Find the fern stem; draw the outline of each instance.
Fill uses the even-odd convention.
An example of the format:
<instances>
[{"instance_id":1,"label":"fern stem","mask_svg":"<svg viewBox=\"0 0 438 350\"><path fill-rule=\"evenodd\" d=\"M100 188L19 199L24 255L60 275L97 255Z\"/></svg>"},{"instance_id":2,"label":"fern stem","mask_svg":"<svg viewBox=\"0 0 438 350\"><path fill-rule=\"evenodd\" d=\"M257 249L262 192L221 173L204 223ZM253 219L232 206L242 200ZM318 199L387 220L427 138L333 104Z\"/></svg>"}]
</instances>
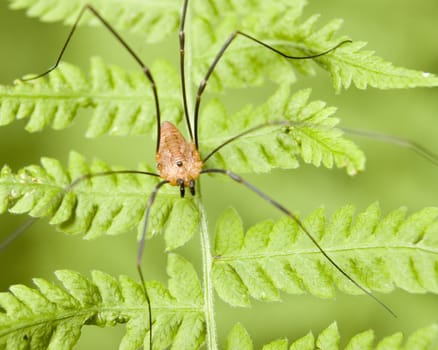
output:
<instances>
[{"instance_id":1,"label":"fern stem","mask_svg":"<svg viewBox=\"0 0 438 350\"><path fill-rule=\"evenodd\" d=\"M199 180L198 182L198 191L199 195L197 198L197 204L200 214L200 232L201 248L203 271L203 285L204 307L206 326L206 341L208 350L218 350L216 327L214 309L214 295L211 271L212 263L212 259L209 236L208 222L205 210L203 206L200 191Z\"/></svg>"}]
</instances>

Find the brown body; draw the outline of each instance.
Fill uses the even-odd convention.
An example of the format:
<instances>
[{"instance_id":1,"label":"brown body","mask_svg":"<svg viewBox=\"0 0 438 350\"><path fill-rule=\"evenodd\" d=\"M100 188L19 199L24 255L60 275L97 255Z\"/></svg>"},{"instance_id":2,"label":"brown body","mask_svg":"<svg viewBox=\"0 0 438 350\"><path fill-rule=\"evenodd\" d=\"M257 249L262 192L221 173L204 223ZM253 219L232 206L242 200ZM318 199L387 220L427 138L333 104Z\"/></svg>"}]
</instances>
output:
<instances>
[{"instance_id":1,"label":"brown body","mask_svg":"<svg viewBox=\"0 0 438 350\"><path fill-rule=\"evenodd\" d=\"M199 177L203 164L200 158L200 155L193 142L188 142L175 126L169 122L164 122L161 126L159 150L156 155L157 167L160 177L168 181L170 185L183 187L187 186L194 189L194 181Z\"/></svg>"}]
</instances>

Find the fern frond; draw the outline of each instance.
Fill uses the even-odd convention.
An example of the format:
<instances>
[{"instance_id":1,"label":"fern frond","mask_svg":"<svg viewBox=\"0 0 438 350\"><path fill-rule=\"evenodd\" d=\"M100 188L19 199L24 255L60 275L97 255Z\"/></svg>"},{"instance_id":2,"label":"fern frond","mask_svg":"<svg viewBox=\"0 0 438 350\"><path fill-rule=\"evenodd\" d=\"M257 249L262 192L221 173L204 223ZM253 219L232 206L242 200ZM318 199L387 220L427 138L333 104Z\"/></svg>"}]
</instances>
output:
<instances>
[{"instance_id":1,"label":"fern frond","mask_svg":"<svg viewBox=\"0 0 438 350\"><path fill-rule=\"evenodd\" d=\"M328 221L322 209L316 211L303 220L304 225L313 235L326 252L351 276L362 285L369 289L387 293L397 287L412 293L438 292L438 276L436 268L438 261L438 242L436 238L438 231L438 208L427 208L406 218L406 208L398 209L381 219L378 204L373 204L364 212L353 218L354 209L351 205L339 209ZM215 287L220 297L231 305L240 306L249 306L249 296L259 300L274 301L280 299L280 291L292 294L301 294L307 292L322 298L334 297L334 286L348 294L360 294L359 290L335 269L321 254L308 238L300 230L296 223L285 217L277 222L265 221L253 226L245 234L240 217L234 210L228 209L217 223L213 272Z\"/></svg>"},{"instance_id":2,"label":"fern frond","mask_svg":"<svg viewBox=\"0 0 438 350\"><path fill-rule=\"evenodd\" d=\"M143 175L125 174L95 177L82 182L69 191L64 191L70 183L81 176L111 170L107 164L99 160L95 160L89 165L79 153L72 152L70 156L68 170L64 169L57 160L46 158L41 159L42 166L27 166L14 175L8 166L4 166L0 173L0 212L27 213L34 217L51 217L50 223L55 225L63 232L71 234L84 234L86 238L94 238L104 234L114 235L127 232L137 226L141 229L147 200L158 179L154 177ZM161 190L152 209L150 219L149 234L154 234L164 230L167 248L172 249L184 244L196 232L198 219L198 210L191 197L181 199L177 190L168 186Z\"/></svg>"},{"instance_id":3,"label":"fern frond","mask_svg":"<svg viewBox=\"0 0 438 350\"><path fill-rule=\"evenodd\" d=\"M15 86L0 86L0 125L10 124L15 120L29 118L26 129L32 132L39 131L49 126L58 130L70 126L81 108L92 107L94 112L87 131L87 137L93 137L105 134L120 135L135 134L143 134L156 127L156 113L150 83L141 71L126 72L119 67L105 65L101 59L95 57L91 62L90 76L85 76L77 67L64 63L46 78L24 83L18 81ZM162 62L157 62L151 69L156 75L157 84L160 90L167 92L161 96L162 112L170 121L177 123L181 118L180 96L177 74L171 66Z\"/></svg>"},{"instance_id":4,"label":"fern frond","mask_svg":"<svg viewBox=\"0 0 438 350\"><path fill-rule=\"evenodd\" d=\"M305 162L328 167L346 167L350 174L362 170L364 165L364 155L352 142L343 138L341 130L333 129L338 120L330 117L336 109L327 107L322 101L308 102L310 90L303 90L291 96L289 86L283 85L265 104L257 108L247 107L231 117L226 117L226 110L217 102L211 103L201 112L208 119L208 128L201 118L201 128L200 132L201 148L204 154L234 135L260 124L275 121L290 121L290 127L280 126L264 129L254 134L248 135L222 149L209 163L215 166L229 167L240 172L266 172L274 168L293 168L299 166L295 155L300 154ZM77 115L80 108L93 107L94 113L87 131L87 136L92 137L104 134L123 135L150 132L155 126L155 111L149 83L140 72L127 73L115 66L107 67L98 59L92 60L91 79L85 78L78 69L66 64L51 74L48 80L44 79L11 87L0 87L0 125L9 124L16 119L29 118L26 130L37 131L49 126L59 130L68 127ZM176 72L166 64L158 63L153 68L158 74L157 85L161 94L162 115L168 120L178 123L182 115L179 91L173 82L177 82Z\"/></svg>"},{"instance_id":5,"label":"fern frond","mask_svg":"<svg viewBox=\"0 0 438 350\"><path fill-rule=\"evenodd\" d=\"M291 95L289 85L282 85L272 97L264 104L256 108L249 106L229 117L222 105L216 101L207 105L200 118L200 147L204 155L213 149L233 136L258 125L270 122L284 121L285 125L270 126L244 136L224 147L207 162L207 166L224 168L239 172L267 172L274 168L290 169L298 167L297 155L301 157L304 162L319 166L330 168L334 166L346 168L348 173L353 174L363 170L365 161L364 155L353 142L344 138L341 131L334 127L339 121L331 116L336 112L334 107L326 107L325 103L321 101L309 102L310 90L303 90Z\"/></svg>"},{"instance_id":6,"label":"fern frond","mask_svg":"<svg viewBox=\"0 0 438 350\"><path fill-rule=\"evenodd\" d=\"M134 6L128 2L122 2L115 0L89 0L85 2L81 0L60 1L42 0L9 0L10 7L13 9L27 9L27 15L31 17L37 17L43 21L50 22L61 21L68 25L72 25L83 6L87 3L96 8L104 17L110 23L118 30L122 30L126 29L141 34L143 42L158 42L177 29L179 23L180 3L173 1L169 1L163 0L158 2L152 1L145 1L136 2ZM80 25L98 23L95 17L87 16L82 19Z\"/></svg>"},{"instance_id":7,"label":"fern frond","mask_svg":"<svg viewBox=\"0 0 438 350\"><path fill-rule=\"evenodd\" d=\"M312 16L305 20L302 19L305 1L278 1L274 3L243 1L218 3L211 1L195 1L190 5L189 13L193 18L188 29L188 36L193 43L186 48L193 57L192 75L195 85L200 82L217 53L231 33L238 29L249 33L265 43L289 54L300 56L321 52L337 44L346 38L334 38L343 21L334 20L320 28L316 27L318 15ZM313 74L315 62L330 73L336 91L349 87L352 82L359 88L363 89L369 86L383 89L425 86L438 86L438 77L428 73L397 67L377 56L371 51L359 51L366 44L358 41L351 45L346 45L327 56L321 57L311 61L295 60L287 60L260 46L243 38L238 38L222 59L209 83L211 90L222 90L223 86L238 87L250 85L261 85L267 77L278 83L291 83L297 80L291 66L306 74ZM133 7L126 3L115 1L94 0L89 2L118 30L125 29L140 33L144 42L158 42L177 30L179 22L180 4L172 1L150 2L142 2ZM71 1L65 4L60 2L55 4L48 0L10 0L10 8L19 9L26 8L29 16L38 17L44 21L62 21L71 25L84 3L78 0ZM91 15L82 20L79 24L93 24L98 23Z\"/></svg>"},{"instance_id":8,"label":"fern frond","mask_svg":"<svg viewBox=\"0 0 438 350\"><path fill-rule=\"evenodd\" d=\"M189 35L193 44L188 48L193 58L192 72L194 84L199 84L206 73L213 60L230 35L237 30L241 30L255 36L261 40L260 33L260 27L271 26L277 21L289 26L292 22L301 15L306 1L285 1L267 2L261 1L242 4L237 1L218 2L210 1L201 1L192 9L196 11L197 16L192 20ZM210 80L208 90L213 91L221 91L225 87L239 87L251 85L261 85L267 76L278 83L290 83L297 80L292 69L280 56L242 37L237 37L225 54L222 58ZM253 24L258 21L258 25Z\"/></svg>"},{"instance_id":9,"label":"fern frond","mask_svg":"<svg viewBox=\"0 0 438 350\"><path fill-rule=\"evenodd\" d=\"M242 87L250 85L261 85L267 78L278 83L293 83L297 79L292 67L304 74L314 74L315 63L330 73L336 91L350 87L352 83L362 90L368 86L383 89L438 86L438 77L428 73L397 67L377 56L371 51L360 51L365 44L359 41L344 45L328 55L311 60L288 60L259 45L244 38L237 38L221 60L209 83L210 89L220 91L225 87ZM280 11L276 8L253 11L241 21L238 15L230 15L220 22L205 20L194 21L193 33L205 33L196 39L193 50L194 60L194 82L200 82L208 67L227 38L234 30L239 29L252 35L267 44L289 55L304 56L322 52L346 39L345 37L334 37L343 22L335 19L319 29L316 25L319 15L312 16L306 20L302 19L303 5L300 1L297 5L278 4L283 7Z\"/></svg>"},{"instance_id":10,"label":"fern frond","mask_svg":"<svg viewBox=\"0 0 438 350\"><path fill-rule=\"evenodd\" d=\"M434 343L438 340L438 325L434 324L430 326L420 329L409 336L403 345L403 333L398 333L385 337L376 344L374 332L371 330L360 333L352 337L345 348L347 350L359 349L394 350L430 350L435 349ZM262 350L304 350L325 349L336 350L340 349L339 345L340 339L340 334L336 323L333 323L322 331L316 339L311 332L290 344L287 339L279 339L263 346ZM232 350L236 349L243 350L254 350L249 334L241 324L236 324L228 335L226 350Z\"/></svg>"},{"instance_id":11,"label":"fern frond","mask_svg":"<svg viewBox=\"0 0 438 350\"><path fill-rule=\"evenodd\" d=\"M340 49L332 60L326 62L328 69L333 80L333 85L336 91L340 91L342 88L346 89L350 87L352 83L359 89L365 89L369 86L381 89L397 89L419 87L434 87L438 86L438 77L431 73L398 67L387 61L375 55L373 51L365 50L359 50L367 44L363 42L356 42L349 46L346 46Z\"/></svg>"},{"instance_id":12,"label":"fern frond","mask_svg":"<svg viewBox=\"0 0 438 350\"><path fill-rule=\"evenodd\" d=\"M329 72L332 78L334 87L336 91L340 91L342 87L349 88L353 82L357 88L364 89L368 86L381 89L393 89L419 87L429 87L438 86L438 77L432 74L427 73L394 66L389 62L377 56L371 51L359 51L367 44L359 41L355 41L351 44L345 45L328 55L319 58L315 60L320 66ZM319 29L315 29L315 25L317 16L313 16L303 23L299 25L295 32L287 28L280 28L277 35L282 35L282 41L289 41L302 40L301 44L313 52L320 52L328 47L332 47L345 38L334 38L336 32L340 27L343 21L337 20L331 21L326 25ZM271 31L278 31L274 26Z\"/></svg>"},{"instance_id":13,"label":"fern frond","mask_svg":"<svg viewBox=\"0 0 438 350\"><path fill-rule=\"evenodd\" d=\"M104 327L126 324L126 332L120 344L120 349L137 349L148 341L149 326L147 305L141 285L127 276L121 276L117 279L100 271L93 271L91 280L75 271L61 270L54 273L63 286L38 278L32 279L38 289L33 289L23 285L12 285L9 292L0 293L0 348L15 349L71 349L78 339L84 325L93 325ZM147 286L152 306L154 347L161 349L172 344L172 349L198 349L203 342L205 334L202 291L193 266L179 256L170 254L168 263L169 289L157 281L148 282Z\"/></svg>"}]
</instances>

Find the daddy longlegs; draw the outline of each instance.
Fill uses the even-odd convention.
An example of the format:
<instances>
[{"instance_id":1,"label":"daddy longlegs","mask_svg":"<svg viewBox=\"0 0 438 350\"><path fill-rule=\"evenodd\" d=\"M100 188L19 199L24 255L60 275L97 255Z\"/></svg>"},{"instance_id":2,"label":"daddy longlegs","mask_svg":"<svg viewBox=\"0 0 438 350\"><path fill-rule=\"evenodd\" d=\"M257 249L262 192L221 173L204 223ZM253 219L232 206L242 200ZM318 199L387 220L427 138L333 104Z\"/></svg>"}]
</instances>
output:
<instances>
[{"instance_id":1,"label":"daddy longlegs","mask_svg":"<svg viewBox=\"0 0 438 350\"><path fill-rule=\"evenodd\" d=\"M209 67L197 91L192 124L189 111L186 87L185 64L185 23L189 0L184 0L181 13L181 20L179 29L180 71L184 115L190 141L186 140L174 124L166 121L161 122L160 106L157 87L151 71L134 51L105 18L91 5L85 5L79 13L56 60L55 64L46 71L33 77L22 79L24 81L34 80L45 76L57 68L83 15L88 11L92 13L128 52L141 68L151 87L154 99L157 128L156 158L157 166L157 173L133 170L109 171L84 175L78 178L65 188L61 195L65 194L85 180L96 177L118 174L133 174L150 176L160 178L150 194L144 214L144 223L138 248L136 265L147 303L149 320L149 348L152 349L153 334L152 330L153 322L151 305L145 282L143 271L141 266L150 212L159 191L164 185L178 186L183 198L187 187L192 195L195 195L196 180L203 174L221 174L244 186L294 221L320 252L341 274L359 289L370 297L392 315L396 316L394 312L371 292L360 284L343 270L326 252L298 217L292 212L268 195L244 179L239 175L227 169L207 168L206 164L209 158L225 146L244 136L263 128L275 126L284 127L293 127L289 121L274 121L258 125L233 136L215 148L206 155L200 155L198 134L199 123L199 115L201 100L209 79L226 51L237 37L241 37L265 48L287 59L312 59L326 55L340 47L352 41L346 40L322 52L305 56L290 56L246 33L236 30L226 40ZM344 129L344 131L378 139L408 147L435 164L438 164L438 157L426 149L407 140L383 135ZM0 250L6 246L28 228L37 218L33 218L17 230L5 241L0 244Z\"/></svg>"}]
</instances>

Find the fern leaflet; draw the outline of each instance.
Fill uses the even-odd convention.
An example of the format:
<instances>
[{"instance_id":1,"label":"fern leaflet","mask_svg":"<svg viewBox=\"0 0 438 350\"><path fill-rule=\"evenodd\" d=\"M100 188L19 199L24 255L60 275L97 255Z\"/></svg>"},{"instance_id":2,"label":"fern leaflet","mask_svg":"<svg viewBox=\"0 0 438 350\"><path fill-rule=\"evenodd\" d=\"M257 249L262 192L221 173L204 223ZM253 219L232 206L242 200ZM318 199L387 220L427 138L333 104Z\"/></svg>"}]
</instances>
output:
<instances>
[{"instance_id":1,"label":"fern leaflet","mask_svg":"<svg viewBox=\"0 0 438 350\"><path fill-rule=\"evenodd\" d=\"M144 211L148 197L153 187L157 182L156 178L142 175L125 174L97 177L83 181L68 192L64 191L72 181L84 175L112 170L103 161L95 160L89 165L79 153L71 152L68 171L62 168L59 162L53 159L42 158L42 166L27 166L14 175L8 166L4 166L0 173L0 212L27 213L34 217L51 217L50 222L58 226L59 230L71 234L85 234L85 238L93 238L105 234L113 235L127 232L138 226L142 228ZM180 199L178 190L167 185L161 192L152 209L150 235L164 230L168 249L183 245L197 231L198 211L191 197Z\"/></svg>"},{"instance_id":2,"label":"fern leaflet","mask_svg":"<svg viewBox=\"0 0 438 350\"><path fill-rule=\"evenodd\" d=\"M76 272L67 270L61 270L54 273L64 288L38 277L32 280L38 289L32 289L23 285L10 286L10 292L0 293L0 306L5 311L0 311L0 348L13 349L29 348L34 349L71 349L78 340L82 327L86 325L113 326L119 323L126 324L126 332L120 344L120 349L137 349L143 345L148 333L147 306L143 291L139 284L127 276L122 276L118 279L99 271L93 271L91 280ZM204 341L205 331L203 311L203 301L200 283L192 266L181 257L171 254L168 261L169 289L158 282L148 282L147 286L152 304L154 321L154 347L161 349L172 344L172 349L197 349Z\"/></svg>"},{"instance_id":3,"label":"fern leaflet","mask_svg":"<svg viewBox=\"0 0 438 350\"><path fill-rule=\"evenodd\" d=\"M434 343L438 338L438 325L433 325L420 329L409 336L403 345L403 333L397 333L384 338L374 345L375 339L374 332L371 330L360 333L351 338L344 350L362 349L391 350L430 350L435 349ZM316 339L311 332L290 344L287 339L279 339L263 346L262 350L312 350L317 349L332 350L336 350L340 349L339 345L340 339L340 334L336 323L333 323L319 334ZM228 335L227 342L225 349L230 350L238 349L241 350L253 350L254 348L249 334L241 324L236 324Z\"/></svg>"},{"instance_id":4,"label":"fern leaflet","mask_svg":"<svg viewBox=\"0 0 438 350\"><path fill-rule=\"evenodd\" d=\"M274 168L290 169L299 166L295 156L300 154L304 161L316 165L346 167L350 175L364 169L364 155L353 143L342 137L341 131L334 128L338 121L330 117L336 109L328 107L321 101L308 102L310 90L300 91L291 96L289 87L283 85L268 101L256 108L247 106L233 116L228 116L223 106L217 100L206 105L204 113L208 118L208 126L201 116L200 127L201 150L205 157L208 152L234 135L264 123L275 122L284 122L283 124L260 130L256 133L252 133L225 147L210 160L207 165L229 168L239 172L267 172ZM49 81L42 79L32 84L20 84L13 88L3 88L1 97L0 124L8 124L14 120L29 117L29 121L26 127L28 131L38 131L50 125L57 130L68 127L82 107L94 107L94 113L87 131L87 136L96 136L108 133L116 135L137 134L148 132L154 127L155 117L153 102L148 83L141 74L127 73L116 67L107 68L100 60L93 60L90 83L75 67L65 64L51 75ZM171 85L170 81L176 81L176 73L166 65L158 64L154 66L160 74L158 83L162 82L166 89L163 114L171 121L178 123L181 117L178 88Z\"/></svg>"},{"instance_id":5,"label":"fern leaflet","mask_svg":"<svg viewBox=\"0 0 438 350\"><path fill-rule=\"evenodd\" d=\"M154 104L150 84L140 71L127 72L116 66L106 66L101 59L95 58L91 60L91 68L89 77L84 76L79 69L69 64L64 64L49 75L49 79L39 79L35 81L23 83L18 82L15 87L5 86L0 87L0 125L6 125L17 119L29 118L26 129L32 132L39 131L50 125L53 129L63 129L69 126L77 115L80 108L93 107L94 111L87 133L90 138L104 134L122 135L133 134L143 134L152 130L155 126L156 121ZM178 78L175 71L167 64L158 62L152 67L157 73L157 84L167 92L162 98L163 108L162 112L172 121L176 124L181 118Z\"/></svg>"},{"instance_id":6,"label":"fern leaflet","mask_svg":"<svg viewBox=\"0 0 438 350\"><path fill-rule=\"evenodd\" d=\"M402 208L394 211L381 220L378 204L373 205L353 219L354 209L351 205L340 209L327 222L323 210L317 210L304 220L304 224L315 237L324 249L345 271L362 285L369 289L387 293L398 287L413 293L438 292L438 275L436 269L438 261L438 243L435 238L438 228L438 208L427 208L406 218L406 209ZM262 222L252 227L245 234L240 218L234 210L228 209L217 223L213 272L215 287L220 297L231 305L238 306L249 306L249 296L259 300L275 301L280 299L280 291L292 294L301 294L307 292L322 298L330 298L334 296L334 285L345 293L358 294L360 291L333 268L299 229L295 223L286 217L275 223L271 221Z\"/></svg>"},{"instance_id":7,"label":"fern leaflet","mask_svg":"<svg viewBox=\"0 0 438 350\"><path fill-rule=\"evenodd\" d=\"M327 107L323 101L315 101L309 102L310 90L303 90L291 95L288 85L282 85L277 91L267 102L256 108L249 106L230 116L219 102L215 101L206 106L205 113L208 118L208 123L200 120L201 149L210 150L223 143L231 136L262 124L280 122L280 125L264 128L244 136L238 140L226 146L217 153L207 162L207 166L224 168L239 172L268 172L274 168L281 168L286 169L298 167L297 155L301 156L304 161L318 167L322 165L330 169L335 165L339 167L346 167L348 173L353 174L364 169L365 158L363 154L354 143L344 138L341 131L334 127L339 121L331 116L335 112L335 108Z\"/></svg>"},{"instance_id":8,"label":"fern leaflet","mask_svg":"<svg viewBox=\"0 0 438 350\"><path fill-rule=\"evenodd\" d=\"M27 9L27 15L31 17L38 17L40 20L49 22L62 21L68 25L72 25L82 7L87 3L99 9L104 16L113 26L119 30L127 29L142 35L143 39L149 42L157 42L162 40L168 35L174 31L178 26L180 7L177 2L166 0L141 2L143 1L136 1L134 6L130 3L122 2L114 0L90 0L86 2L79 0L71 0L67 2L54 2L50 0L9 0L11 9ZM90 16L81 21L81 24L96 24L96 19Z\"/></svg>"},{"instance_id":9,"label":"fern leaflet","mask_svg":"<svg viewBox=\"0 0 438 350\"><path fill-rule=\"evenodd\" d=\"M278 83L293 83L297 79L291 67L295 68L301 73L314 75L315 71L313 66L316 62L320 67L328 71L333 81L333 85L336 91L350 87L352 83L362 90L368 86L384 89L406 88L424 86L429 87L438 86L438 78L433 74L397 67L377 56L371 51L360 51L366 43L358 41L343 46L328 55L311 60L288 60L244 38L238 38L224 56L212 77L210 89L222 91L224 87L244 87L250 85L261 85L266 77ZM231 14L220 22L200 20L194 21L192 33L205 33L195 39L193 50L194 62L194 82L200 82L209 65L228 36L237 29L247 32L264 42L289 55L304 56L321 52L341 42L346 37L336 38L335 34L340 28L342 21L333 20L321 28L316 28L316 23L319 16L315 15L304 21L301 20L303 5L301 1L296 5L277 4L282 10L275 8L252 12L242 20L240 16Z\"/></svg>"},{"instance_id":10,"label":"fern leaflet","mask_svg":"<svg viewBox=\"0 0 438 350\"><path fill-rule=\"evenodd\" d=\"M222 4L217 4L211 1L195 1L190 8L196 17L190 32L205 33L195 38L193 51L194 57L194 82L200 81L208 66L227 37L236 29L249 31L263 41L288 51L292 50L302 55L323 50L341 41L333 36L341 25L341 21L335 20L320 29L314 29L318 16L313 16L300 23L305 1L294 2L280 1L274 4L267 4L255 2L229 2ZM422 72L395 67L368 51L359 51L365 44L360 41L349 47L345 47L332 54L330 59L322 58L317 60L318 64L330 72L335 89L348 88L352 81L358 88L364 88L368 85L379 88L402 88L420 86L437 86L438 82L435 76ZM261 84L265 75L278 82L292 82L296 79L290 68L290 63L304 73L313 73L312 62L292 61L285 63L283 59L263 50L255 49L254 45L242 43L228 55L224 59L213 79L212 85L218 87L225 85L234 87L250 84ZM125 29L142 34L142 40L148 42L161 41L176 29L179 18L179 8L175 2L145 3L138 3L134 8L118 2L95 0L88 3L99 9L105 17L118 29ZM69 6L55 6L47 0L11 0L12 8L28 8L28 14L50 22L60 20L71 24L83 3L78 1L71 1ZM88 20L83 20L82 24L93 23L91 16Z\"/></svg>"}]
</instances>

